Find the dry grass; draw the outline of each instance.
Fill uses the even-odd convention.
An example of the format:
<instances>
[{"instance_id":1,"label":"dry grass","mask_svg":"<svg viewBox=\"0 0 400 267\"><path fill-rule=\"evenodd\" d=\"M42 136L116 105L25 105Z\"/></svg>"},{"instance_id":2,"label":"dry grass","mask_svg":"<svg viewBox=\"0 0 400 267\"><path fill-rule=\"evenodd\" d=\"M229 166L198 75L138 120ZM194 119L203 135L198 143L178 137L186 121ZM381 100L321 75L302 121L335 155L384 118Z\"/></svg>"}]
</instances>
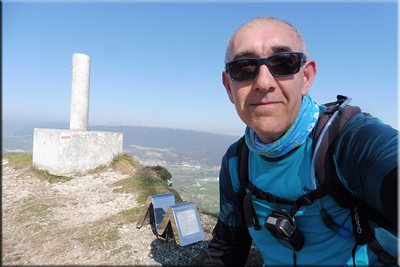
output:
<instances>
[{"instance_id":1,"label":"dry grass","mask_svg":"<svg viewBox=\"0 0 400 267\"><path fill-rule=\"evenodd\" d=\"M119 239L118 230L118 226L124 224L132 222L127 217L123 218L122 216L118 215L114 215L110 217L91 223L80 229L80 235L78 235L74 238L81 243L86 245L90 247L97 246L109 248L108 247L110 244Z\"/></svg>"},{"instance_id":2,"label":"dry grass","mask_svg":"<svg viewBox=\"0 0 400 267\"><path fill-rule=\"evenodd\" d=\"M133 157L129 154L125 152L114 157L110 165L114 170L123 174L127 174L132 172L132 171L137 169L141 167L140 166Z\"/></svg>"},{"instance_id":3,"label":"dry grass","mask_svg":"<svg viewBox=\"0 0 400 267\"><path fill-rule=\"evenodd\" d=\"M137 162L129 153L125 152L114 156L114 157L111 162L111 163L106 165L102 165L92 170L87 171L88 174L98 174L106 171L110 168L114 169L113 170L122 174L127 174L132 173L137 170L136 169L140 168L140 166Z\"/></svg>"},{"instance_id":4,"label":"dry grass","mask_svg":"<svg viewBox=\"0 0 400 267\"><path fill-rule=\"evenodd\" d=\"M9 160L9 163L14 169L19 170L27 167L32 166L33 159L33 155L30 153L6 153L8 154L3 154L2 157L3 161L5 159Z\"/></svg>"},{"instance_id":5,"label":"dry grass","mask_svg":"<svg viewBox=\"0 0 400 267\"><path fill-rule=\"evenodd\" d=\"M34 166L33 165L33 158L32 154L26 153L9 153L2 155L2 159L8 159L10 167L16 170L20 170L24 169L27 175L33 175L39 177L42 181L46 181L50 183L64 182L72 179L71 177L59 176L51 174L46 170L41 170Z\"/></svg>"},{"instance_id":6,"label":"dry grass","mask_svg":"<svg viewBox=\"0 0 400 267\"><path fill-rule=\"evenodd\" d=\"M164 180L154 171L148 168L140 168L133 174L128 178L115 182L113 186L119 186L120 188L114 189L114 192L125 193L139 193L139 196L136 201L140 204L146 203L148 196L169 193L173 193L175 196L175 200L177 204L184 203L178 192L174 189L169 187L168 183Z\"/></svg>"},{"instance_id":7,"label":"dry grass","mask_svg":"<svg viewBox=\"0 0 400 267\"><path fill-rule=\"evenodd\" d=\"M47 182L52 183L65 182L70 180L74 178L60 175L54 175L50 173L46 170L41 170L34 166L33 165L30 169L30 171L38 176L42 180L49 181Z\"/></svg>"}]
</instances>

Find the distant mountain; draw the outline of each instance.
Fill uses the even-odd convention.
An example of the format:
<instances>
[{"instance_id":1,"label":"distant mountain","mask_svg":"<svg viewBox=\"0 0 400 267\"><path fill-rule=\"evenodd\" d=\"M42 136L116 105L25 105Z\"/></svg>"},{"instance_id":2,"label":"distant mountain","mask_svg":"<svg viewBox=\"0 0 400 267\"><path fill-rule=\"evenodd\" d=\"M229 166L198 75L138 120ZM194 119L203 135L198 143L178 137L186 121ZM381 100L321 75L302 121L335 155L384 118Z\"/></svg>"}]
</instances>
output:
<instances>
[{"instance_id":1,"label":"distant mountain","mask_svg":"<svg viewBox=\"0 0 400 267\"><path fill-rule=\"evenodd\" d=\"M89 130L97 131L116 132L121 132L124 136L124 149L139 157L143 160L147 159L151 161L151 159L165 161L169 164L179 164L186 162L191 165L198 165L219 166L221 162L222 157L226 151L230 144L231 144L240 138L235 136L216 134L198 131L177 129L133 126L90 126Z\"/></svg>"},{"instance_id":2,"label":"distant mountain","mask_svg":"<svg viewBox=\"0 0 400 267\"><path fill-rule=\"evenodd\" d=\"M16 136L25 135L33 135L33 129L36 128L61 129L69 129L70 126L69 123L57 123L53 122L31 123L18 123L2 122L2 135L12 135Z\"/></svg>"},{"instance_id":3,"label":"distant mountain","mask_svg":"<svg viewBox=\"0 0 400 267\"><path fill-rule=\"evenodd\" d=\"M198 131L167 128L146 127L136 126L89 126L89 131L122 132L124 137L123 149L138 157L143 165L154 165L158 163L165 165L180 164L186 163L190 165L215 166L219 166L223 155L231 144L239 139L239 136L224 135ZM3 123L3 136L10 135L18 136L23 135L33 135L33 128L65 129L69 129L69 124L63 123L59 123L55 124L51 123L25 124L20 126ZM3 149L7 149L5 142L3 137Z\"/></svg>"}]
</instances>

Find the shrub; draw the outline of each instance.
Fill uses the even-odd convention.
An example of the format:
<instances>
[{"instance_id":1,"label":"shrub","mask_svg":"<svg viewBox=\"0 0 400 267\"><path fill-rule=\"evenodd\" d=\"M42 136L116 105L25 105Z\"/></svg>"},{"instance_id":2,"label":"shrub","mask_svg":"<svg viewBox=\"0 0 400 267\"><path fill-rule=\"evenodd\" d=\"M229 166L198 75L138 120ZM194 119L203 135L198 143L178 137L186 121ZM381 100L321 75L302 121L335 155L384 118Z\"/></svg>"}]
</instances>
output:
<instances>
[{"instance_id":1,"label":"shrub","mask_svg":"<svg viewBox=\"0 0 400 267\"><path fill-rule=\"evenodd\" d=\"M164 181L168 182L168 180L172 178L172 176L167 169L161 166L157 165L157 166L148 167L150 166L144 167L150 169L156 172Z\"/></svg>"}]
</instances>

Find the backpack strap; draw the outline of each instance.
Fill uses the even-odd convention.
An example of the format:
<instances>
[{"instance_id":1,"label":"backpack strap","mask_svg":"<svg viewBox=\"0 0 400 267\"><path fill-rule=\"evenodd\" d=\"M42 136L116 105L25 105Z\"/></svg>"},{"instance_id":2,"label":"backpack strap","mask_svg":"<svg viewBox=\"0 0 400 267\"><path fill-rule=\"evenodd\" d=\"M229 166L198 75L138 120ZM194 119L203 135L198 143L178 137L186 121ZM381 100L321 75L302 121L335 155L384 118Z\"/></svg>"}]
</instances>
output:
<instances>
[{"instance_id":1,"label":"backpack strap","mask_svg":"<svg viewBox=\"0 0 400 267\"><path fill-rule=\"evenodd\" d=\"M253 227L257 230L262 229L255 211L252 200L254 194L257 198L265 200L269 202L289 205L293 205L290 214L292 218L302 205L311 205L315 199L320 198L328 193L323 191L323 187L320 187L313 191L300 197L295 201L285 199L274 196L268 192L265 192L259 189L249 181L248 170L248 164L249 150L245 140L244 135L239 141L238 156L238 165L240 188L237 197L237 203L240 215L242 226L246 225L248 228ZM247 188L249 192L246 191Z\"/></svg>"},{"instance_id":2,"label":"backpack strap","mask_svg":"<svg viewBox=\"0 0 400 267\"><path fill-rule=\"evenodd\" d=\"M361 112L360 107L347 105L333 122L321 143L317 157L315 173L318 179L319 183L329 190L329 193L336 202L343 208L349 208L348 199L355 198L344 186L340 181L337 175L335 166L332 155L333 155L333 149L336 137L343 128L346 123L357 113ZM318 121L314 135L313 147L313 151L323 128L331 116L338 108L338 106L330 106L323 112ZM332 104L329 103L325 105Z\"/></svg>"},{"instance_id":3,"label":"backpack strap","mask_svg":"<svg viewBox=\"0 0 400 267\"><path fill-rule=\"evenodd\" d=\"M372 229L368 221L368 217L367 215L368 211L368 207L360 201L360 204L357 206L352 205L350 209L353 227L353 231L355 235L356 243L352 251L353 262L353 266L355 266L355 256L356 250L359 245L363 245L367 244L371 251L387 264L393 266L398 266L397 259L391 255L385 250L382 247L379 242L376 238Z\"/></svg>"},{"instance_id":4,"label":"backpack strap","mask_svg":"<svg viewBox=\"0 0 400 267\"><path fill-rule=\"evenodd\" d=\"M252 196L256 187L249 182L248 171L248 162L249 150L245 142L245 138L244 136L239 140L238 157L238 166L240 185L240 189L237 195L237 203L240 215L242 226L246 226L249 228L254 226L254 230L260 230L261 228L259 221L252 203ZM247 193L245 188L249 188L250 191Z\"/></svg>"},{"instance_id":5,"label":"backpack strap","mask_svg":"<svg viewBox=\"0 0 400 267\"><path fill-rule=\"evenodd\" d=\"M355 265L355 254L357 246L367 244L373 253L389 265L397 265L397 259L384 250L376 238L372 229L368 221L370 219L376 222L393 234L393 229L385 227L388 223L384 218L375 212L349 191L345 187L338 177L335 164L333 158L333 149L336 138L347 122L355 115L361 112L361 108L349 105L342 109L340 114L333 122L324 138L321 143L319 152L317 156L316 170L315 171L320 184L329 190L329 195L343 208L349 208L351 212L351 216L354 235L355 233L356 243L352 252L354 267ZM313 150L323 128L331 116L338 108L335 104L340 103L343 96L338 96L338 101L326 104L327 108L320 117L315 132L313 146ZM326 220L323 215L324 222L329 228L329 220ZM371 115L367 113L362 113L365 115Z\"/></svg>"}]
</instances>

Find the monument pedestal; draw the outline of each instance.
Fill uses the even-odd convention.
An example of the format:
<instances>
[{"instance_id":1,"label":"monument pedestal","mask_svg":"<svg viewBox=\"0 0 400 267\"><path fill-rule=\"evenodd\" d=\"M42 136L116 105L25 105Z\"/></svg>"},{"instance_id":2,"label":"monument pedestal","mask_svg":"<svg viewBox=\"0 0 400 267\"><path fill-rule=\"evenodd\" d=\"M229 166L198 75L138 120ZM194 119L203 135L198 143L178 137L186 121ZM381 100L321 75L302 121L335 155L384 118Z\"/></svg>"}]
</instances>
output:
<instances>
[{"instance_id":1,"label":"monument pedestal","mask_svg":"<svg viewBox=\"0 0 400 267\"><path fill-rule=\"evenodd\" d=\"M33 165L40 169L44 169L55 175L64 175L83 172L104 165L111 163L113 157L123 152L123 133L92 131L69 130L53 129L43 129L35 128L33 139Z\"/></svg>"}]
</instances>

